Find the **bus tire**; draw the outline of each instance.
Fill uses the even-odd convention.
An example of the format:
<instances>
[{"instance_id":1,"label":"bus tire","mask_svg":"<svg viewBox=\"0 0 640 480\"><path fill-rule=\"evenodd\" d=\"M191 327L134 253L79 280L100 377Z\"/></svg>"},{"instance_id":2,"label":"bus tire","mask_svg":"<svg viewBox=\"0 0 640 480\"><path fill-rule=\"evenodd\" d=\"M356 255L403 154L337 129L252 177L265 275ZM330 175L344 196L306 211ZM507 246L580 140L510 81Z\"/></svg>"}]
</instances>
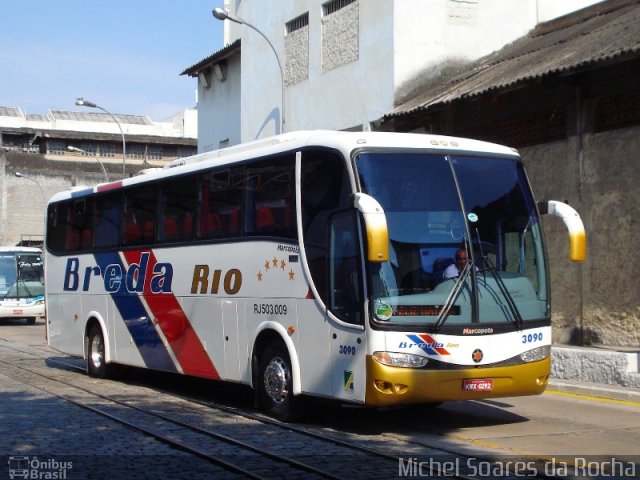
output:
<instances>
[{"instance_id":1,"label":"bus tire","mask_svg":"<svg viewBox=\"0 0 640 480\"><path fill-rule=\"evenodd\" d=\"M258 398L261 408L269 415L283 421L292 421L296 416L296 405L297 401L292 392L292 372L291 363L287 349L281 342L275 342L268 345L259 357L259 366L257 383L258 391Z\"/></svg>"},{"instance_id":2,"label":"bus tire","mask_svg":"<svg viewBox=\"0 0 640 480\"><path fill-rule=\"evenodd\" d=\"M87 370L89 375L96 378L107 378L109 370L105 357L105 346L104 337L101 328L97 325L93 325L89 331L87 338Z\"/></svg>"}]
</instances>

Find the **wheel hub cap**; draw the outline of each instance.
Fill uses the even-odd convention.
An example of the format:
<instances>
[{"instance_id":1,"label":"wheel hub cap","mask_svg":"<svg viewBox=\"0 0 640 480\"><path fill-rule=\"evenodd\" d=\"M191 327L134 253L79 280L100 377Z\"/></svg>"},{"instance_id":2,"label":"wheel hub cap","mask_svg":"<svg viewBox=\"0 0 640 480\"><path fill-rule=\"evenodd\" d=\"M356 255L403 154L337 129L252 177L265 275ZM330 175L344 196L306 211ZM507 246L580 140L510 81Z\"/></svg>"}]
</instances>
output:
<instances>
[{"instance_id":1,"label":"wheel hub cap","mask_svg":"<svg viewBox=\"0 0 640 480\"><path fill-rule=\"evenodd\" d=\"M283 402L286 398L288 393L287 387L290 376L290 372L286 363L281 358L277 357L272 359L266 368L264 374L264 385L266 393L274 402L279 403Z\"/></svg>"},{"instance_id":2,"label":"wheel hub cap","mask_svg":"<svg viewBox=\"0 0 640 480\"><path fill-rule=\"evenodd\" d=\"M98 336L94 336L92 340L91 349L91 360L95 368L100 368L103 362L103 344Z\"/></svg>"}]
</instances>

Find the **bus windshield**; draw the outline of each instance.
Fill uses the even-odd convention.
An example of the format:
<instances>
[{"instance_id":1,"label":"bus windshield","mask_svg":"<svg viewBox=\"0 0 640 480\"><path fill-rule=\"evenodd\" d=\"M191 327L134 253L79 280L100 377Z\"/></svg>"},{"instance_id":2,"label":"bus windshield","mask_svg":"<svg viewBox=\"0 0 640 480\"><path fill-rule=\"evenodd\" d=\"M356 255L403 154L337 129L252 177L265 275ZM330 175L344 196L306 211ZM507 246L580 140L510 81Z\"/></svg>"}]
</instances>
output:
<instances>
[{"instance_id":1,"label":"bus windshield","mask_svg":"<svg viewBox=\"0 0 640 480\"><path fill-rule=\"evenodd\" d=\"M32 298L44 295L44 282L43 259L41 253L7 252L2 252L0 255L0 299L11 299Z\"/></svg>"},{"instance_id":2,"label":"bus windshield","mask_svg":"<svg viewBox=\"0 0 640 480\"><path fill-rule=\"evenodd\" d=\"M527 179L518 158L499 158L459 155L404 153L362 153L355 159L361 190L376 199L385 210L389 239L389 261L380 263L373 262L368 265L371 309L374 322L391 325L429 325L435 328L475 324L513 324L521 328L523 322L548 319L546 262L544 257L540 224Z\"/></svg>"}]
</instances>

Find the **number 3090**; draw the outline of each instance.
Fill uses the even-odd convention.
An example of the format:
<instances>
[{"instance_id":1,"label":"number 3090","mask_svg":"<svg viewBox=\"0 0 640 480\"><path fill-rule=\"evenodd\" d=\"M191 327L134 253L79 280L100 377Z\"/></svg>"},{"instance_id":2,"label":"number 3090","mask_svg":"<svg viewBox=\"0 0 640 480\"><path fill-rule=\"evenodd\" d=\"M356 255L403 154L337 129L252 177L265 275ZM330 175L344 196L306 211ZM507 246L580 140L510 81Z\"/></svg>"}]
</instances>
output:
<instances>
[{"instance_id":1,"label":"number 3090","mask_svg":"<svg viewBox=\"0 0 640 480\"><path fill-rule=\"evenodd\" d=\"M523 344L528 343L538 342L542 340L543 336L542 332L538 333L535 333L526 335L522 335L522 342Z\"/></svg>"}]
</instances>

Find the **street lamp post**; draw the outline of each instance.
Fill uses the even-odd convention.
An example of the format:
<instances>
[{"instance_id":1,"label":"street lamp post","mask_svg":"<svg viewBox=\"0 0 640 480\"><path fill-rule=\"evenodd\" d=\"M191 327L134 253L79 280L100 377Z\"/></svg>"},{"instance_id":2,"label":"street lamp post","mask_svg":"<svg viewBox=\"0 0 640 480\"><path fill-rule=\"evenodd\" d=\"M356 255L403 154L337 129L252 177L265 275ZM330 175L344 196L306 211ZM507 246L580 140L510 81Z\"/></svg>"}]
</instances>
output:
<instances>
[{"instance_id":1,"label":"street lamp post","mask_svg":"<svg viewBox=\"0 0 640 480\"><path fill-rule=\"evenodd\" d=\"M126 176L125 164L126 162L126 148L125 137L124 132L120 123L117 119L113 114L102 107L92 102L80 97L76 99L75 104L79 106L84 106L92 108L96 108L110 115L117 125L120 131L122 137L123 159L123 174L122 172L123 180Z\"/></svg>"},{"instance_id":2,"label":"street lamp post","mask_svg":"<svg viewBox=\"0 0 640 480\"><path fill-rule=\"evenodd\" d=\"M70 151L81 153L85 155L92 156L96 159L100 166L104 174L106 182L108 183L109 181L109 177L104 165L97 155L95 155L89 152L77 147L69 145L67 148Z\"/></svg>"},{"instance_id":3,"label":"street lamp post","mask_svg":"<svg viewBox=\"0 0 640 480\"><path fill-rule=\"evenodd\" d=\"M42 195L44 205L46 205L46 199L44 191L42 187L39 182L38 182L32 178L25 176L21 173L19 172L15 172L15 176L19 178L23 178L28 180L36 184L38 187Z\"/></svg>"},{"instance_id":4,"label":"street lamp post","mask_svg":"<svg viewBox=\"0 0 640 480\"><path fill-rule=\"evenodd\" d=\"M281 79L281 122L280 129L281 133L284 133L285 123L285 82L282 65L279 57L272 43L263 32L256 27L240 17L230 14L225 8L217 7L213 9L212 13L215 18L219 20L229 20L239 24L246 25L255 31L264 38L270 47L274 54L278 65Z\"/></svg>"}]
</instances>

